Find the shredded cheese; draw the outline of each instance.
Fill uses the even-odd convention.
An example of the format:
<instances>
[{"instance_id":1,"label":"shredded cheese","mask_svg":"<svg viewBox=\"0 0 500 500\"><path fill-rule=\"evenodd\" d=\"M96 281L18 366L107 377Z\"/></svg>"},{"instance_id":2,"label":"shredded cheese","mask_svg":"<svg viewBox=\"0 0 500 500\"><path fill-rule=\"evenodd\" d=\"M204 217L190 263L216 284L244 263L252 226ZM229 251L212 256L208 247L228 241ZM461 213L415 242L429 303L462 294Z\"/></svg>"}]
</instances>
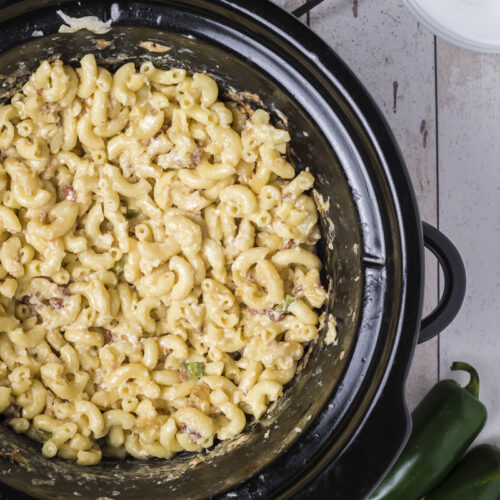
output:
<instances>
[{"instance_id":1,"label":"shredded cheese","mask_svg":"<svg viewBox=\"0 0 500 500\"><path fill-rule=\"evenodd\" d=\"M80 18L76 18L69 16L59 9L56 12L66 24L61 25L58 31L61 33L73 33L80 30L85 29L97 34L103 34L108 32L111 28L112 19L104 22L95 16L85 16Z\"/></svg>"}]
</instances>

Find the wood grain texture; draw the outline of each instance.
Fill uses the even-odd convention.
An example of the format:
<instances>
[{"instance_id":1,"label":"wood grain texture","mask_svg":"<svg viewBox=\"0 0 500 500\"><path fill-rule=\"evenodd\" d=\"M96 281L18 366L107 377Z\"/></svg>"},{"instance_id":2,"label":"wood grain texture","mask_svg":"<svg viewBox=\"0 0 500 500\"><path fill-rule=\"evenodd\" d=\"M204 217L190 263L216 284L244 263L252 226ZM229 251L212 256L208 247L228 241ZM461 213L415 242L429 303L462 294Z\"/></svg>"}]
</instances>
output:
<instances>
[{"instance_id":1,"label":"wood grain texture","mask_svg":"<svg viewBox=\"0 0 500 500\"><path fill-rule=\"evenodd\" d=\"M306 0L272 0L273 2L289 12L290 12L304 4ZM307 17L308 16L304 15L300 18L302 22L307 22Z\"/></svg>"},{"instance_id":2,"label":"wood grain texture","mask_svg":"<svg viewBox=\"0 0 500 500\"><path fill-rule=\"evenodd\" d=\"M500 292L500 127L500 56L475 53L455 47L443 41L439 41L437 48L439 125L440 191L440 227L458 247L465 261L468 281L466 298L459 316L441 337L441 379L450 376L449 365L456 360L468 361L479 369L481 380L481 398L488 407L489 417L487 425L479 440L500 443L500 336L499 332L500 316L499 298ZM466 377L455 377L465 383Z\"/></svg>"},{"instance_id":3,"label":"wood grain texture","mask_svg":"<svg viewBox=\"0 0 500 500\"><path fill-rule=\"evenodd\" d=\"M358 76L382 110L398 141L410 172L423 219L435 225L437 221L437 207L435 94L434 37L420 26L402 4L393 0L367 1L338 0L325 2L311 12L310 27L326 40ZM438 379L438 364L437 339L417 347L407 385L407 399L411 409ZM426 274L425 309L430 311L437 301L437 264L430 257Z\"/></svg>"}]
</instances>

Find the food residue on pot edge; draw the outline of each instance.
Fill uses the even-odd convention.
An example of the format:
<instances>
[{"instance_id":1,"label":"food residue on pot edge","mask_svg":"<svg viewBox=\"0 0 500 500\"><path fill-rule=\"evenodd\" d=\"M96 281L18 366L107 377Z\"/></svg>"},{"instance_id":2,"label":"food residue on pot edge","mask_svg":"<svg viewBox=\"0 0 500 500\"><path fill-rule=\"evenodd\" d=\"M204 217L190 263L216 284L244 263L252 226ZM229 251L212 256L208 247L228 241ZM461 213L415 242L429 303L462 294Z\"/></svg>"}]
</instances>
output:
<instances>
[{"instance_id":1,"label":"food residue on pot edge","mask_svg":"<svg viewBox=\"0 0 500 500\"><path fill-rule=\"evenodd\" d=\"M151 52L155 52L162 53L171 50L171 47L166 46L154 41L144 41L140 42L139 46Z\"/></svg>"}]
</instances>

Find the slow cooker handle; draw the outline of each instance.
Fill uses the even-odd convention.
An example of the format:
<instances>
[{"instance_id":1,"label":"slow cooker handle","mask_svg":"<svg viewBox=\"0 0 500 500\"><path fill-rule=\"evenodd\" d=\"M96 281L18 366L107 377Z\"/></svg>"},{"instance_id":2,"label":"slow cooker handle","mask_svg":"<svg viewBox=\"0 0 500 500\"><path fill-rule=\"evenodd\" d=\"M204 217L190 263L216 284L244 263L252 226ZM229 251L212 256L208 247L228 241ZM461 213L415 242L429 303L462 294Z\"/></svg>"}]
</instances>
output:
<instances>
[{"instance_id":1,"label":"slow cooker handle","mask_svg":"<svg viewBox=\"0 0 500 500\"><path fill-rule=\"evenodd\" d=\"M305 14L309 12L311 9L320 4L324 0L307 0L304 4L297 8L292 11L292 14L296 16L296 17L300 17Z\"/></svg>"},{"instance_id":2,"label":"slow cooker handle","mask_svg":"<svg viewBox=\"0 0 500 500\"><path fill-rule=\"evenodd\" d=\"M466 274L463 261L456 247L442 232L425 222L422 221L424 242L424 246L432 252L437 258L443 272L444 278L444 290L437 306L429 315L422 319L420 334L418 339L418 343L424 342L434 337L440 333L451 323L458 313L460 309L464 299L466 287Z\"/></svg>"}]
</instances>

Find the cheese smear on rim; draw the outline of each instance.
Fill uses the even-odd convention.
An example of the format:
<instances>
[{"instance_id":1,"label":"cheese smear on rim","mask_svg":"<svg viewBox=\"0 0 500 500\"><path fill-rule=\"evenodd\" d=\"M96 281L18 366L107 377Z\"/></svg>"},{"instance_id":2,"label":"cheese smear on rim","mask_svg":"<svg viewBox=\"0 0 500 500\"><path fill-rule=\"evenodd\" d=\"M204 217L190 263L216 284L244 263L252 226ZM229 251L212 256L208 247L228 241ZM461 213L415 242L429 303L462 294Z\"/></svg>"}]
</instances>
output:
<instances>
[{"instance_id":1,"label":"cheese smear on rim","mask_svg":"<svg viewBox=\"0 0 500 500\"><path fill-rule=\"evenodd\" d=\"M96 34L104 34L111 30L112 19L104 22L95 16L87 16L76 18L69 16L59 9L56 12L66 24L61 25L58 31L61 33L73 33L82 29L86 29Z\"/></svg>"}]
</instances>

